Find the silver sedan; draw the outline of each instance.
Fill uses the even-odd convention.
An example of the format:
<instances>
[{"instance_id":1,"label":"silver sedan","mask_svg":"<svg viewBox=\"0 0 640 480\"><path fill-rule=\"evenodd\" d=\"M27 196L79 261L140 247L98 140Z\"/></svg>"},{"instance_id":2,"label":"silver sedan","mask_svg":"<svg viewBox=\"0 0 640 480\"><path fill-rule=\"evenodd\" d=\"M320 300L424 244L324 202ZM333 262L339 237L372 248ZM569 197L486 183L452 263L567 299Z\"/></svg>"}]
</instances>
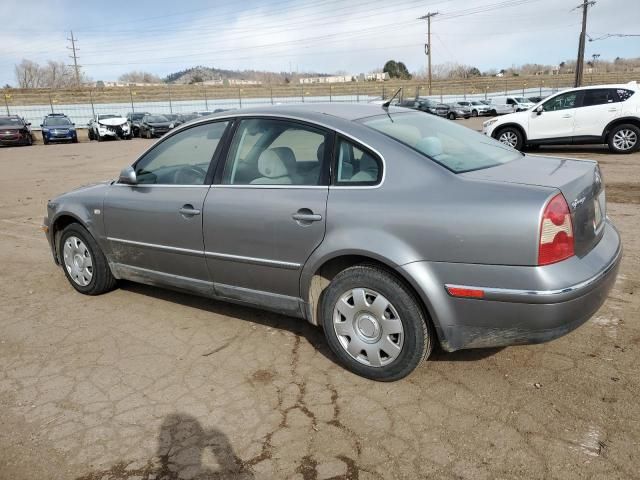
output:
<instances>
[{"instance_id":1,"label":"silver sedan","mask_svg":"<svg viewBox=\"0 0 640 480\"><path fill-rule=\"evenodd\" d=\"M337 361L359 375L382 381L398 380L414 370L438 342L445 351L549 341L574 329L591 317L604 301L615 280L621 256L621 239L606 215L604 187L597 162L525 155L471 130L432 115L386 106L329 104L262 108L225 112L186 124L168 133L122 171L117 179L71 191L49 201L44 227L54 259L76 291L90 296L110 291L122 279L186 291L216 300L249 305L296 317L321 327Z\"/></svg>"}]
</instances>

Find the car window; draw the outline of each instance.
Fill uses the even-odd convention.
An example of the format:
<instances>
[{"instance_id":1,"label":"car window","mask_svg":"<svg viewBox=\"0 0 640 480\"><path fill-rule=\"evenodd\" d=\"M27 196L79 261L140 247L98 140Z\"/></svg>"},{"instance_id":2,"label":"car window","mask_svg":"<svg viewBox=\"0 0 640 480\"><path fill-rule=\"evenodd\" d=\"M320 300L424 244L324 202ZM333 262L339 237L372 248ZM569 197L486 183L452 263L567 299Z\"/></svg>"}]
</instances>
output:
<instances>
[{"instance_id":1,"label":"car window","mask_svg":"<svg viewBox=\"0 0 640 480\"><path fill-rule=\"evenodd\" d=\"M325 132L305 125L281 120L267 119L247 119L240 122L231 145L223 176L222 183L232 185L321 185L325 146L327 137Z\"/></svg>"},{"instance_id":2,"label":"car window","mask_svg":"<svg viewBox=\"0 0 640 480\"><path fill-rule=\"evenodd\" d=\"M583 94L582 107L594 106L606 104L613 103L617 101L616 94L614 89L587 89L589 90L584 90Z\"/></svg>"},{"instance_id":3,"label":"car window","mask_svg":"<svg viewBox=\"0 0 640 480\"><path fill-rule=\"evenodd\" d=\"M617 89L617 93L620 102L623 102L630 98L634 93L634 91L626 89Z\"/></svg>"},{"instance_id":4,"label":"car window","mask_svg":"<svg viewBox=\"0 0 640 480\"><path fill-rule=\"evenodd\" d=\"M578 92L574 91L559 95L549 100L543 104L544 111L554 111L575 108Z\"/></svg>"},{"instance_id":5,"label":"car window","mask_svg":"<svg viewBox=\"0 0 640 480\"><path fill-rule=\"evenodd\" d=\"M513 99L509 98L508 98L506 102L509 105L515 105L516 102Z\"/></svg>"},{"instance_id":6,"label":"car window","mask_svg":"<svg viewBox=\"0 0 640 480\"><path fill-rule=\"evenodd\" d=\"M509 162L522 157L521 153L466 127L458 125L453 122L443 121L435 116L416 113L396 113L362 119L362 123L406 145L426 157L457 173L485 168Z\"/></svg>"},{"instance_id":7,"label":"car window","mask_svg":"<svg viewBox=\"0 0 640 480\"><path fill-rule=\"evenodd\" d=\"M338 142L336 175L335 180L337 185L373 185L380 182L382 175L382 162L373 154L368 152L346 139L340 138Z\"/></svg>"},{"instance_id":8,"label":"car window","mask_svg":"<svg viewBox=\"0 0 640 480\"><path fill-rule=\"evenodd\" d=\"M135 170L139 184L188 185L203 185L209 165L229 122L217 122L197 126L180 132L171 136L157 145L135 164Z\"/></svg>"}]
</instances>

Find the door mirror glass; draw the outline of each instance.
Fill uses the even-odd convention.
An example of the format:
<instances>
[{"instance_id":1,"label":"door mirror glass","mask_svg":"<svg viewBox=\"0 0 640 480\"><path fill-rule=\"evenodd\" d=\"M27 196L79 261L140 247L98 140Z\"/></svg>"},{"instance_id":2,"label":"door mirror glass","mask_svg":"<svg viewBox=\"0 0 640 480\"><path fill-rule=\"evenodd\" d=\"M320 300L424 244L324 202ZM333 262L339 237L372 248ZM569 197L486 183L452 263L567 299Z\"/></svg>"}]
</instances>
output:
<instances>
[{"instance_id":1,"label":"door mirror glass","mask_svg":"<svg viewBox=\"0 0 640 480\"><path fill-rule=\"evenodd\" d=\"M538 105L540 106L536 107L535 112L538 114L536 115L541 115L544 109L542 105Z\"/></svg>"},{"instance_id":2,"label":"door mirror glass","mask_svg":"<svg viewBox=\"0 0 640 480\"><path fill-rule=\"evenodd\" d=\"M135 170L132 166L128 166L121 170L119 177L118 183L130 185L137 185L137 178Z\"/></svg>"}]
</instances>

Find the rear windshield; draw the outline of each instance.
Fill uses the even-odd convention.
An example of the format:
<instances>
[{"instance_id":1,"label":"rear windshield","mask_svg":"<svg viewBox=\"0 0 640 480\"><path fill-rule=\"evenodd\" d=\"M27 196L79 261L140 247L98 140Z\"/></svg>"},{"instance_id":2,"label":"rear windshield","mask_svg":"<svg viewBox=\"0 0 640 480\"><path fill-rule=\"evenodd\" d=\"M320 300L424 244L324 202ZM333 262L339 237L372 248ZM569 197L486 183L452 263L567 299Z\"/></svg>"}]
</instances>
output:
<instances>
[{"instance_id":1,"label":"rear windshield","mask_svg":"<svg viewBox=\"0 0 640 480\"><path fill-rule=\"evenodd\" d=\"M413 113L394 113L361 119L360 122L408 146L452 171L458 173L486 168L502 164L521 158L521 153L471 129L435 116Z\"/></svg>"}]
</instances>

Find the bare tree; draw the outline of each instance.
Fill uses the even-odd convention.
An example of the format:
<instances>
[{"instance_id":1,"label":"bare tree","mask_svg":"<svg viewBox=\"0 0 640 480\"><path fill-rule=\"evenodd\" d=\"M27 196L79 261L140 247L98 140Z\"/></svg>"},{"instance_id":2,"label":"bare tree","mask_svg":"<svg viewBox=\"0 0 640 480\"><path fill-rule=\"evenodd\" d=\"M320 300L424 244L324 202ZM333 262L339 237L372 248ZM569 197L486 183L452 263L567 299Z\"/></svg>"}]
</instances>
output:
<instances>
[{"instance_id":1,"label":"bare tree","mask_svg":"<svg viewBox=\"0 0 640 480\"><path fill-rule=\"evenodd\" d=\"M62 88L70 86L74 83L71 68L62 62L57 62L49 59L46 66L42 67L42 86L53 88Z\"/></svg>"},{"instance_id":2,"label":"bare tree","mask_svg":"<svg viewBox=\"0 0 640 480\"><path fill-rule=\"evenodd\" d=\"M41 86L42 80L42 69L37 63L27 59L23 59L20 64L14 66L16 80L20 88L37 88Z\"/></svg>"},{"instance_id":3,"label":"bare tree","mask_svg":"<svg viewBox=\"0 0 640 480\"><path fill-rule=\"evenodd\" d=\"M140 71L132 71L127 73L123 74L119 77L119 81L123 82L138 83L161 83L162 81L158 76L148 72Z\"/></svg>"}]
</instances>

